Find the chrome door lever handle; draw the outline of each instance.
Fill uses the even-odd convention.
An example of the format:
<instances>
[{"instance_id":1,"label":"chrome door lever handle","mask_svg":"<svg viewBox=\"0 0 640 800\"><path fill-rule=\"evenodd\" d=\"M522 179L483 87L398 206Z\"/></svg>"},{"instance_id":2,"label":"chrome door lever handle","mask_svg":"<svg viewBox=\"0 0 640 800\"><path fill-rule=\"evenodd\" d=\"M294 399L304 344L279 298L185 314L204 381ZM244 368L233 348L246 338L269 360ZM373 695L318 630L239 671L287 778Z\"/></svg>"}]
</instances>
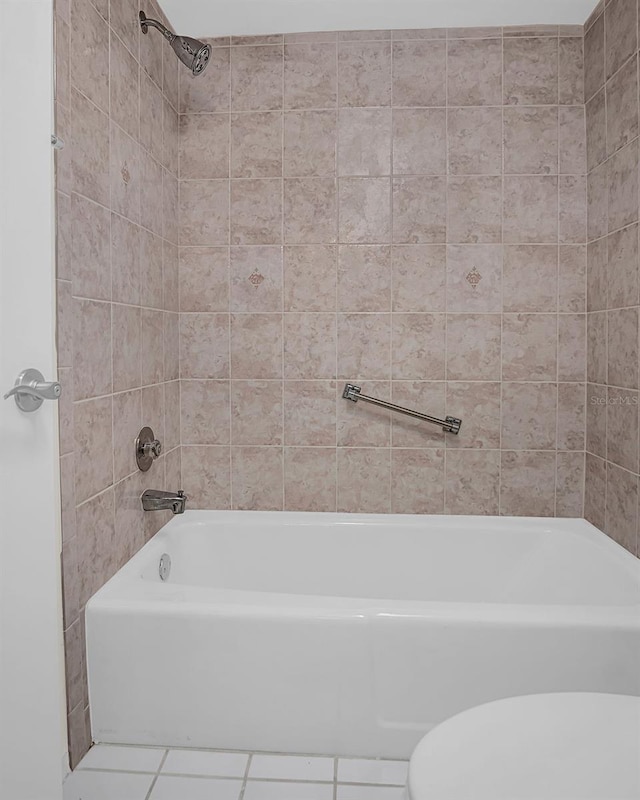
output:
<instances>
[{"instance_id":1,"label":"chrome door lever handle","mask_svg":"<svg viewBox=\"0 0 640 800\"><path fill-rule=\"evenodd\" d=\"M4 400L12 396L19 394L23 394L42 399L58 399L61 394L61 387L59 383L55 382L39 382L32 386L22 384L16 386L4 395Z\"/></svg>"},{"instance_id":2,"label":"chrome door lever handle","mask_svg":"<svg viewBox=\"0 0 640 800\"><path fill-rule=\"evenodd\" d=\"M19 375L13 388L4 395L4 399L14 396L16 404L23 412L32 412L38 409L45 399L55 400L59 398L62 392L62 386L57 382L45 382L42 374L36 369L27 369Z\"/></svg>"}]
</instances>

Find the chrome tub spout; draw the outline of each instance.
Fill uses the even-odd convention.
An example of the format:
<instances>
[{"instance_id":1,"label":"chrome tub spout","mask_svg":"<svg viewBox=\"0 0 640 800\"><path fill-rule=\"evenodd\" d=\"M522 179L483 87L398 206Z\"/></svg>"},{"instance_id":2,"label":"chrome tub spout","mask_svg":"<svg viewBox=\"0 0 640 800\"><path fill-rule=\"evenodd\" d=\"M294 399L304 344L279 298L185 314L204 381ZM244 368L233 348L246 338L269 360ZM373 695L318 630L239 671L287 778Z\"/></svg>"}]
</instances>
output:
<instances>
[{"instance_id":1,"label":"chrome tub spout","mask_svg":"<svg viewBox=\"0 0 640 800\"><path fill-rule=\"evenodd\" d=\"M169 492L160 490L148 489L143 493L141 498L144 511L150 511L171 510L173 514L180 514L184 513L186 507L187 497L182 490L175 492Z\"/></svg>"}]
</instances>

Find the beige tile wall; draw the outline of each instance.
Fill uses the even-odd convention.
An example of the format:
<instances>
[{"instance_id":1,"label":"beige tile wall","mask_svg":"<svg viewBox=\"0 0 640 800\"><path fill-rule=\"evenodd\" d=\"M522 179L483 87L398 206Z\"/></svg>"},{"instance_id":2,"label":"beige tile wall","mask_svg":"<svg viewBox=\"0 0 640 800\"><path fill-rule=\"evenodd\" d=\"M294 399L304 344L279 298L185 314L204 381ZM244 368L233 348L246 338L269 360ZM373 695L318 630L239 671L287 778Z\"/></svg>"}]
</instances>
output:
<instances>
[{"instance_id":1,"label":"beige tile wall","mask_svg":"<svg viewBox=\"0 0 640 800\"><path fill-rule=\"evenodd\" d=\"M633 553L640 555L638 532L638 484L639 462L638 431L638 319L639 307L638 254L638 9L636 0L611 0L600 4L588 22L585 35L585 74L588 178L588 276L587 287L588 348L587 437L585 515L588 519Z\"/></svg>"},{"instance_id":2,"label":"beige tile wall","mask_svg":"<svg viewBox=\"0 0 640 800\"><path fill-rule=\"evenodd\" d=\"M68 719L72 765L85 753L90 741L84 646L84 606L89 597L123 564L166 519L165 515L142 515L138 496L145 487L180 487L177 206L178 202L178 63L159 35L139 36L138 0L56 0L56 132L65 140L65 149L58 154L56 179L58 220L57 265L59 314L58 361L63 393L60 403L60 437L63 513L63 577ZM162 441L166 452L146 475L136 472L132 443L142 424L150 424ZM150 1L144 8L158 17L159 11Z\"/></svg>"},{"instance_id":3,"label":"beige tile wall","mask_svg":"<svg viewBox=\"0 0 640 800\"><path fill-rule=\"evenodd\" d=\"M141 514L138 495L147 486L179 487L181 473L193 507L371 511L582 515L584 478L586 209L582 29L484 29L306 34L215 41L211 66L197 81L181 70L160 36L140 36L134 0L56 0L57 132L68 144L57 161L59 332L59 374L65 390L60 404L65 628L71 757L74 764L89 745L83 618L85 601L165 520ZM361 382L364 391L435 414L464 417L459 437L340 398L345 380ZM142 422L153 425L165 445L165 455L145 477L135 471L130 444ZM630 243L620 241L617 259L621 263ZM614 102L627 111L623 86ZM624 339L624 319L612 335ZM163 18L153 1L144 9Z\"/></svg>"},{"instance_id":4,"label":"beige tile wall","mask_svg":"<svg viewBox=\"0 0 640 800\"><path fill-rule=\"evenodd\" d=\"M180 374L183 483L194 507L371 512L517 514L583 516L586 350L586 177L582 27L524 29L371 31L214 40L212 62L202 78L180 72ZM439 429L340 398L346 380L361 384L364 392L439 416L447 413L464 418L460 437L445 436Z\"/></svg>"}]
</instances>

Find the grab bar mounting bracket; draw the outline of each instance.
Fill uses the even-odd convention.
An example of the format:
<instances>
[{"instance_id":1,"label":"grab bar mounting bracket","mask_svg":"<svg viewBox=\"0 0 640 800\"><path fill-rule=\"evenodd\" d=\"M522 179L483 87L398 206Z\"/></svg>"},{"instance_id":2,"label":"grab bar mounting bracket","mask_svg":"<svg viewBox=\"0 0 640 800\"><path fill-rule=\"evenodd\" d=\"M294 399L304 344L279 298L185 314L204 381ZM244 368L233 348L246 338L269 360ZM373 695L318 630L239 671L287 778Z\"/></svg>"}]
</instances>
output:
<instances>
[{"instance_id":1,"label":"grab bar mounting bracket","mask_svg":"<svg viewBox=\"0 0 640 800\"><path fill-rule=\"evenodd\" d=\"M361 392L361 387L353 384L347 383L344 388L343 393L343 398L356 402L358 401L358 396Z\"/></svg>"}]
</instances>

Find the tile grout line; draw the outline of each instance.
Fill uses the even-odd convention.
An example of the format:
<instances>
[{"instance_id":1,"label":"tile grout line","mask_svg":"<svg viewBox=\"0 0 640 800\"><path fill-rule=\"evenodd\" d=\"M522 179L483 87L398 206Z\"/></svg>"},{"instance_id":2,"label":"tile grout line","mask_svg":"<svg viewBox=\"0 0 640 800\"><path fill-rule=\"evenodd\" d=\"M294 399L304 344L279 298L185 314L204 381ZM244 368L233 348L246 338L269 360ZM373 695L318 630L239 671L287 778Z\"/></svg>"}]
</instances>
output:
<instances>
[{"instance_id":1,"label":"tile grout line","mask_svg":"<svg viewBox=\"0 0 640 800\"><path fill-rule=\"evenodd\" d=\"M281 213L280 236L280 293L281 325L281 370L280 375L281 397L281 478L282 482L281 505L282 509L286 510L286 476L287 472L285 462L285 411L284 398L285 356L286 352L285 343L286 329L285 325L284 282L284 256L285 234L285 183L284 179L285 167L285 96L286 92L285 73L285 46L284 35L281 50L281 87L282 97L281 108L279 112L281 129L280 154L280 171L281 175L280 196Z\"/></svg>"},{"instance_id":2,"label":"tile grout line","mask_svg":"<svg viewBox=\"0 0 640 800\"><path fill-rule=\"evenodd\" d=\"M451 174L449 152L449 119L450 115L449 106L449 37L445 41L445 122L445 167L446 175L445 198L445 238L448 239L449 227L449 190ZM449 386L448 382L449 374L449 333L448 316L444 317L444 413L446 417L448 409ZM443 484L442 513L446 514L449 506L448 475L449 464L448 453L449 448L445 438L442 443L443 455ZM445 246L445 269L443 298L445 314L448 314L448 250Z\"/></svg>"},{"instance_id":3,"label":"tile grout line","mask_svg":"<svg viewBox=\"0 0 640 800\"><path fill-rule=\"evenodd\" d=\"M640 132L640 41L636 38L635 54L636 56L636 79L638 90L636 94L636 100L638 104L636 120ZM640 491L637 491L636 504L636 524L635 547L635 555L640 557ZM635 461L636 471L640 472L639 453L640 455L640 425L638 425L638 429L636 437L636 457ZM640 8L636 4L636 18L635 23L637 33L640 29ZM638 337L635 341L640 355L640 324L638 330ZM639 211L640 211L640 183L639 181L637 199ZM639 287L636 287L636 302L640 303ZM637 479L636 486L640 487ZM640 232L640 225L638 229Z\"/></svg>"},{"instance_id":4,"label":"tile grout line","mask_svg":"<svg viewBox=\"0 0 640 800\"><path fill-rule=\"evenodd\" d=\"M113 205L113 192L111 176L113 166L112 159L112 93L113 89L111 80L112 70L111 56L112 52L111 42L112 32L109 18L106 22L108 35L107 40L108 52L107 56L108 72L108 118L107 125L108 155L107 159L109 179L108 197L109 201L108 227L109 231L109 267L110 277L109 293L110 379L111 437L111 444L112 448L110 488L115 486L116 466L116 449L115 445L116 437L113 396L114 384L114 328L113 297L113 260L112 256L113 224L110 210ZM114 499L111 505L111 517L113 530L116 531L117 519L115 497L115 488L113 495ZM138 142L140 138L140 90L139 67L138 63L138 82L137 91L138 113ZM138 216L140 219L140 209L141 197L138 193ZM77 493L76 495L76 533L77 531ZM140 328L140 353L142 349L141 328ZM141 385L141 368L137 379ZM93 739L89 731L89 742ZM74 363L75 361L75 340L74 342ZM75 399L75 380L74 382L74 401Z\"/></svg>"},{"instance_id":5,"label":"tile grout line","mask_svg":"<svg viewBox=\"0 0 640 800\"><path fill-rule=\"evenodd\" d=\"M393 252L394 230L394 188L395 144L394 137L396 112L394 108L394 44L392 40L389 45L390 57L390 109L389 164L390 176L388 189L390 229L389 233L390 243L390 277L389 320L390 324L389 339L389 379L388 384L389 400L393 402L394 345L395 341L394 328L395 312L393 300ZM392 514L395 506L393 474L394 476L393 463L394 425L391 412L388 412L388 482L389 500L387 511Z\"/></svg>"},{"instance_id":6,"label":"tile grout line","mask_svg":"<svg viewBox=\"0 0 640 800\"><path fill-rule=\"evenodd\" d=\"M504 215L505 199L504 195L505 187L505 146L504 142L505 126L504 66L504 35L501 40L501 98L502 102L501 115L501 184L502 188L501 229L500 300L500 386L498 443L500 452L498 467L497 506L497 515L502 516L503 474L503 451L504 397L503 354L502 350L504 338Z\"/></svg>"},{"instance_id":7,"label":"tile grout line","mask_svg":"<svg viewBox=\"0 0 640 800\"><path fill-rule=\"evenodd\" d=\"M243 780L238 800L244 800L244 796L246 788L248 778L254 753L249 753L243 777Z\"/></svg>"},{"instance_id":8,"label":"tile grout line","mask_svg":"<svg viewBox=\"0 0 640 800\"><path fill-rule=\"evenodd\" d=\"M234 109L232 113L239 116L249 116L259 114L275 114L282 110L286 113L296 114L312 112L331 112L338 108L365 110L378 110L391 108L391 105L349 105L339 106L333 105L305 106L288 106L283 109L274 108L254 109L245 110L241 109ZM426 105L407 105L395 104L393 107L399 110L436 110L477 108L498 110L503 107L503 103L487 103L489 104L471 105L453 104L449 106L440 104ZM508 106L512 108L552 109L557 105L566 108L580 109L584 104L574 103L527 103L519 106ZM179 115L195 117L221 117L226 115L230 112L217 110L219 111L182 111ZM219 180L224 178L184 178L188 181ZM264 180L277 179L277 176L265 176ZM286 177L313 177L313 175L302 175ZM251 180L255 178L237 178L244 180ZM479 175L483 175L488 173L474 173ZM500 38L497 37L491 41L496 41ZM602 86L594 95L601 91ZM64 104L60 104L65 108Z\"/></svg>"},{"instance_id":9,"label":"tile grout line","mask_svg":"<svg viewBox=\"0 0 640 800\"><path fill-rule=\"evenodd\" d=\"M231 295L232 289L231 285L232 279L231 254L232 240L231 232L232 228L232 198L231 191L232 187L233 155L232 129L233 101L233 55L234 51L230 48L229 53L228 119L228 135L229 139L228 154L228 171L229 177L227 239L227 281L228 289L227 308L228 320L227 324L228 340L227 356L229 380L233 376L232 359L232 339L234 327L232 323L232 315L231 310L232 302ZM230 383L228 424L229 456L228 462L229 472L229 507L233 510L235 504L233 444L232 400Z\"/></svg>"},{"instance_id":10,"label":"tile grout line","mask_svg":"<svg viewBox=\"0 0 640 800\"><path fill-rule=\"evenodd\" d=\"M583 113L582 132L585 150L583 168L585 175L585 240L583 260L584 273L582 287L584 300L582 307L584 313L585 389L584 401L585 405L584 420L584 450L582 480L581 484L582 490L582 497L581 514L584 519L586 510L587 443L588 419L588 360L589 343L588 332L589 328L588 305L588 261L589 239L589 179L587 133L587 116L584 80L585 66L585 49L584 45L585 33L583 28L582 47L582 89Z\"/></svg>"},{"instance_id":11,"label":"tile grout line","mask_svg":"<svg viewBox=\"0 0 640 800\"><path fill-rule=\"evenodd\" d=\"M166 749L161 759L153 779L144 800L150 800L155 786L160 775L162 769L168 757L169 749Z\"/></svg>"},{"instance_id":12,"label":"tile grout line","mask_svg":"<svg viewBox=\"0 0 640 800\"><path fill-rule=\"evenodd\" d=\"M339 57L340 45L336 36L335 55L336 84L335 89L335 115L336 125L334 163L334 182L336 201L335 240L335 255L334 259L335 281L334 318L335 332L335 358L336 392L339 392L340 381L338 377L339 371L339 329L338 325L340 258L340 185L339 174L340 152L340 61ZM338 413L336 408L335 419L335 459L334 474L335 486L334 491L335 511L339 512L340 488L340 466L338 456Z\"/></svg>"},{"instance_id":13,"label":"tile grout line","mask_svg":"<svg viewBox=\"0 0 640 800\"><path fill-rule=\"evenodd\" d=\"M560 235L560 221L561 217L560 208L560 179L558 176L557 195L557 218L556 222L557 230L558 247L556 253L556 314L555 325L556 333L555 337L556 341L556 383L555 406L555 422L554 441L556 453L554 467L554 490L553 503L554 517L557 517L558 495L558 471L559 467L558 448L560 402L558 386L560 373L560 366L559 362L560 350L559 337L560 333L559 316L559 281ZM559 51L559 38L556 47L556 97L558 104L556 111L556 139L557 143L556 164L556 173L560 177L560 157L561 153L560 134L560 74Z\"/></svg>"},{"instance_id":14,"label":"tile grout line","mask_svg":"<svg viewBox=\"0 0 640 800\"><path fill-rule=\"evenodd\" d=\"M605 159L599 167L604 168L607 181L607 187L604 204L606 208L604 245L605 251L605 263L608 269L609 259L609 230L610 224L609 189L609 160L613 158L609 153L609 142L607 96L608 77L607 72L607 28L606 1L602 16L603 22L603 75L604 125ZM608 526L607 512L609 488L609 470L608 466L609 446L609 415L605 410L604 419L604 450L605 454L604 501L603 515L605 531ZM607 402L609 398L609 313L608 309L609 301L609 285L606 281L604 288L606 313L604 319L605 379L607 387L606 394Z\"/></svg>"}]
</instances>

